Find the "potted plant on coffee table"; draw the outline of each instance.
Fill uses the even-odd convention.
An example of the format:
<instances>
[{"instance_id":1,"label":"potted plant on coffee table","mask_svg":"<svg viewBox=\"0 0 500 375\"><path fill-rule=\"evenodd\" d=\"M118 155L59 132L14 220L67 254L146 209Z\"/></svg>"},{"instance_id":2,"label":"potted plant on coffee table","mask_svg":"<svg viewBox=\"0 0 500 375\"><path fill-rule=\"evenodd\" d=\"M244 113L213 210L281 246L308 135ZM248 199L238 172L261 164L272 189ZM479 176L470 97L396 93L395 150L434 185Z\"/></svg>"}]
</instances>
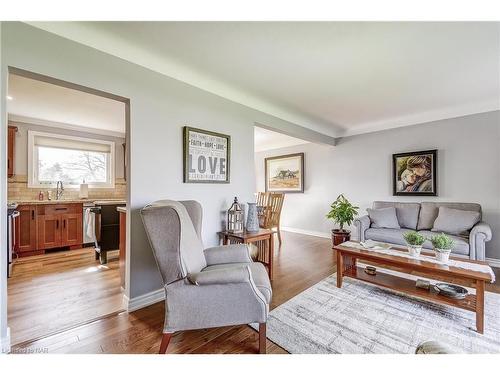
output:
<instances>
[{"instance_id":1,"label":"potted plant on coffee table","mask_svg":"<svg viewBox=\"0 0 500 375\"><path fill-rule=\"evenodd\" d=\"M419 256L422 249L422 246L426 239L423 235L415 231L409 231L403 234L403 236L407 244L407 248L411 256L417 257Z\"/></svg>"},{"instance_id":2,"label":"potted plant on coffee table","mask_svg":"<svg viewBox=\"0 0 500 375\"><path fill-rule=\"evenodd\" d=\"M332 229L332 239L334 247L339 244L350 240L350 231L343 228L345 225L350 226L354 220L354 218L358 213L359 207L353 205L347 200L343 194L340 194L337 198L331 205L331 209L326 216L329 219L333 220L340 227L337 229Z\"/></svg>"},{"instance_id":3,"label":"potted plant on coffee table","mask_svg":"<svg viewBox=\"0 0 500 375\"><path fill-rule=\"evenodd\" d=\"M450 237L443 233L433 236L429 239L433 246L433 248L436 253L436 258L440 261L446 263L448 262L450 253L454 246L454 241Z\"/></svg>"}]
</instances>

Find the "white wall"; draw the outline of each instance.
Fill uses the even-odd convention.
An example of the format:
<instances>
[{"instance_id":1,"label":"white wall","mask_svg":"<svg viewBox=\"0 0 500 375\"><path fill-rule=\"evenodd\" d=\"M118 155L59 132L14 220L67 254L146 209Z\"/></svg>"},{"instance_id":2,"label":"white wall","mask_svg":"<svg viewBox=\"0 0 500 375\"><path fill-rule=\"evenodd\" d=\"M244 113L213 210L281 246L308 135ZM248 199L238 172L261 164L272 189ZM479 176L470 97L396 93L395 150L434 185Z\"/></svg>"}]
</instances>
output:
<instances>
[{"instance_id":1,"label":"white wall","mask_svg":"<svg viewBox=\"0 0 500 375\"><path fill-rule=\"evenodd\" d=\"M496 111L423 124L375 133L343 138L333 147L314 144L309 144L258 153L255 160L256 166L257 190L264 191L264 157L299 152L305 152L305 194L287 194L282 214L282 225L303 230L327 234L333 226L325 217L331 203L340 193L344 193L351 201L361 207L360 214L364 215L374 200L405 201L443 201L476 202L481 204L483 209L483 220L491 225L493 232L493 239L487 245L487 257L500 259L500 112ZM427 150L438 149L438 197L392 197L392 154L407 151Z\"/></svg>"},{"instance_id":2,"label":"white wall","mask_svg":"<svg viewBox=\"0 0 500 375\"><path fill-rule=\"evenodd\" d=\"M125 143L125 138L116 137L92 133L87 131L88 129L82 128L82 130L73 130L54 127L46 126L11 121L8 123L18 127L18 131L16 134L14 164L14 173L17 175L27 175L28 167L28 149L28 131L31 130L43 132L81 137L100 140L111 141L115 143L115 178L124 178L124 150L122 144Z\"/></svg>"},{"instance_id":3,"label":"white wall","mask_svg":"<svg viewBox=\"0 0 500 375\"><path fill-rule=\"evenodd\" d=\"M144 205L158 199L195 199L200 201L204 208L203 236L206 246L217 243L216 231L220 229L221 213L226 210L235 194L245 201L253 198L255 183L253 163L253 126L256 122L287 129L305 129L298 126L232 102L139 66L96 50L21 23L4 22L2 36L2 65L3 73L10 66L34 72L122 96L130 99L130 128L128 132L130 139L130 173L128 198L130 214L129 219L128 241L130 252L130 268L129 297L134 298L161 288L161 281L143 227L139 212ZM232 135L231 184L182 184L182 128L184 124ZM0 205L3 209L5 202L4 196ZM2 152L6 151L2 141ZM6 167L3 162L2 173Z\"/></svg>"}]
</instances>

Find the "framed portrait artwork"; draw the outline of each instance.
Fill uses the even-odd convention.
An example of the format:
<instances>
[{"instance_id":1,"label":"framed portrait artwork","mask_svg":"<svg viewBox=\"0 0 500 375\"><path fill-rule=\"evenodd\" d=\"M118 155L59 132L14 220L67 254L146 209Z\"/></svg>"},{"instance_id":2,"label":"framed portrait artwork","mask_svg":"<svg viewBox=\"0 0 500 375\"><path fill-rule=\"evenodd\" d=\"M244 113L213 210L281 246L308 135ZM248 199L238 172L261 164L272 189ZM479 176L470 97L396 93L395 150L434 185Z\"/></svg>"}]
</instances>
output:
<instances>
[{"instance_id":1,"label":"framed portrait artwork","mask_svg":"<svg viewBox=\"0 0 500 375\"><path fill-rule=\"evenodd\" d=\"M185 126L183 130L184 144L183 142L184 177L183 181L186 183L230 183L230 163L231 141L231 136L204 130Z\"/></svg>"},{"instance_id":2,"label":"framed portrait artwork","mask_svg":"<svg viewBox=\"0 0 500 375\"><path fill-rule=\"evenodd\" d=\"M393 154L393 195L398 196L437 196L437 150L426 150L428 151L409 152L405 153Z\"/></svg>"},{"instance_id":3,"label":"framed portrait artwork","mask_svg":"<svg viewBox=\"0 0 500 375\"><path fill-rule=\"evenodd\" d=\"M265 158L265 188L266 192L297 193L304 193L304 153L297 153L293 154Z\"/></svg>"}]
</instances>

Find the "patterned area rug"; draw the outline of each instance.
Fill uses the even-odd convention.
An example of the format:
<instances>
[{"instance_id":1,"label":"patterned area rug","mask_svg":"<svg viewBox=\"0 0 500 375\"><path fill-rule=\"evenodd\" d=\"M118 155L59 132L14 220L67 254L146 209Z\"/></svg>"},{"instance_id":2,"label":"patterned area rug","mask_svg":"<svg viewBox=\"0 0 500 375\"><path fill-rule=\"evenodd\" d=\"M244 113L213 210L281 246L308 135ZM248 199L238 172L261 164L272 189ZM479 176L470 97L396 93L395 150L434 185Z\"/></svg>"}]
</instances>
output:
<instances>
[{"instance_id":1,"label":"patterned area rug","mask_svg":"<svg viewBox=\"0 0 500 375\"><path fill-rule=\"evenodd\" d=\"M414 353L417 346L424 341L432 340L441 342L455 353L500 353L500 294L486 292L485 301L485 331L484 336L475 332L475 314L464 310L416 299L349 278L344 278L342 289L336 288L336 278L334 274L271 311L267 326L268 338L292 354L305 353L348 353L352 354L373 353Z\"/></svg>"}]
</instances>

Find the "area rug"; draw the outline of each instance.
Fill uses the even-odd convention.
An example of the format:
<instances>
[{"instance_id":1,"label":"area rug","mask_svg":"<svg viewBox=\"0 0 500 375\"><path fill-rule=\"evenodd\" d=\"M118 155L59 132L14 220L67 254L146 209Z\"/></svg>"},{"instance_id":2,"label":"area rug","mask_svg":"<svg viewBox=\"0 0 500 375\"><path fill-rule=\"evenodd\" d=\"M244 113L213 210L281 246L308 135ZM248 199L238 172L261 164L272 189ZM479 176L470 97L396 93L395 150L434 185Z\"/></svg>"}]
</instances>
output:
<instances>
[{"instance_id":1,"label":"area rug","mask_svg":"<svg viewBox=\"0 0 500 375\"><path fill-rule=\"evenodd\" d=\"M343 285L340 289L336 287L336 275L335 273L271 311L267 326L267 334L269 339L291 353L348 353L352 354L373 353L414 353L417 346L427 340L439 341L456 353L500 353L500 295L486 292L485 301L485 333L482 335L475 332L475 314L471 312L417 299L349 278L344 278Z\"/></svg>"}]
</instances>

